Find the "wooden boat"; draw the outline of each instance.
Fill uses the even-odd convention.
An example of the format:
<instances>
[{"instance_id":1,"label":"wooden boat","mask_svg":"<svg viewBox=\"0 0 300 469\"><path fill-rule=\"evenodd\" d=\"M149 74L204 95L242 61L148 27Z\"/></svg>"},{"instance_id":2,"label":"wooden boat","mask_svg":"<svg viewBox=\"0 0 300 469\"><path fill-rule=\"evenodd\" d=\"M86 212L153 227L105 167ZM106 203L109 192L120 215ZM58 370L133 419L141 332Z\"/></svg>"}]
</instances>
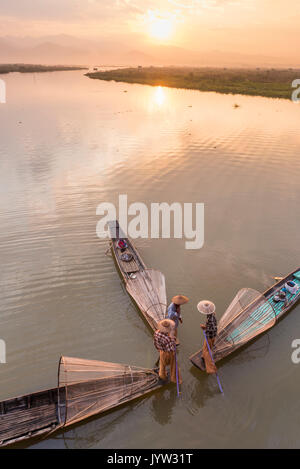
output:
<instances>
[{"instance_id":1,"label":"wooden boat","mask_svg":"<svg viewBox=\"0 0 300 469\"><path fill-rule=\"evenodd\" d=\"M166 317L167 302L166 293L165 279L164 275L160 272L152 269L148 269L139 254L133 243L123 232L117 220L109 223L111 239L111 247L114 258L125 284L126 289L138 307L143 316L154 332L157 328L157 323ZM127 247L123 250L119 249L118 244L119 240L125 240Z\"/></svg>"},{"instance_id":2,"label":"wooden boat","mask_svg":"<svg viewBox=\"0 0 300 469\"><path fill-rule=\"evenodd\" d=\"M0 447L10 445L31 438L43 435L47 436L51 433L61 428L66 427L95 415L100 414L145 395L160 388L167 383L162 383L156 369L148 369L127 365L66 357L61 357L58 370L58 387L3 401L0 404Z\"/></svg>"},{"instance_id":3,"label":"wooden boat","mask_svg":"<svg viewBox=\"0 0 300 469\"><path fill-rule=\"evenodd\" d=\"M261 334L275 325L296 303L300 298L300 269L298 269L277 282L273 286L263 293L247 288L240 290L220 320L218 326L218 331L212 351L215 363L217 362L257 337ZM293 294L287 292L285 300L277 302L276 297L288 281L293 281L299 288L297 292ZM198 368L205 371L205 365L202 359L202 350L200 350L190 357L191 362Z\"/></svg>"},{"instance_id":4,"label":"wooden boat","mask_svg":"<svg viewBox=\"0 0 300 469\"><path fill-rule=\"evenodd\" d=\"M63 404L65 400L65 389L54 388L27 395L6 400L0 403L0 446L6 446L30 438L38 436L51 432L60 425L58 410L58 399Z\"/></svg>"}]
</instances>

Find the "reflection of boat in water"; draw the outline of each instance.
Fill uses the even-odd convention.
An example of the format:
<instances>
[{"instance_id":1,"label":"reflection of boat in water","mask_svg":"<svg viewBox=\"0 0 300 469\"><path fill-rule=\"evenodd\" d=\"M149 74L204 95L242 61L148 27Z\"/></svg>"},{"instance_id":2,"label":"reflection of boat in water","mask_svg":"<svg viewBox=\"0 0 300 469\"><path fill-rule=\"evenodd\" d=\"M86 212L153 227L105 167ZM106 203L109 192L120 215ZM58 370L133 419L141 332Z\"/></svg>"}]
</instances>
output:
<instances>
[{"instance_id":1,"label":"reflection of boat in water","mask_svg":"<svg viewBox=\"0 0 300 469\"><path fill-rule=\"evenodd\" d=\"M249 288L245 288L240 290L220 320L218 326L218 331L212 351L215 363L219 361L275 325L277 321L291 309L300 298L300 288L294 293L286 292L285 297L283 301L278 301L278 296L288 281L293 281L299 288L300 286L300 270L298 269L275 284L265 292L261 293ZM191 362L200 369L205 370L202 358L202 350L200 350L190 357Z\"/></svg>"},{"instance_id":2,"label":"reflection of boat in water","mask_svg":"<svg viewBox=\"0 0 300 469\"><path fill-rule=\"evenodd\" d=\"M157 323L165 318L167 305L165 279L164 275L160 272L152 269L148 269L141 258L137 250L130 239L124 235L118 221L113 221L108 223L112 242L111 246L113 255L122 277L127 291L137 305L143 316L154 331L157 329ZM127 248L121 249L118 247L119 240L124 240Z\"/></svg>"},{"instance_id":3,"label":"reflection of boat in water","mask_svg":"<svg viewBox=\"0 0 300 469\"><path fill-rule=\"evenodd\" d=\"M0 403L0 446L5 446L34 437L51 433L61 428L66 427L95 415L100 414L163 387L155 370L120 364L66 357L61 357L58 372L58 386L55 388L7 400Z\"/></svg>"}]
</instances>

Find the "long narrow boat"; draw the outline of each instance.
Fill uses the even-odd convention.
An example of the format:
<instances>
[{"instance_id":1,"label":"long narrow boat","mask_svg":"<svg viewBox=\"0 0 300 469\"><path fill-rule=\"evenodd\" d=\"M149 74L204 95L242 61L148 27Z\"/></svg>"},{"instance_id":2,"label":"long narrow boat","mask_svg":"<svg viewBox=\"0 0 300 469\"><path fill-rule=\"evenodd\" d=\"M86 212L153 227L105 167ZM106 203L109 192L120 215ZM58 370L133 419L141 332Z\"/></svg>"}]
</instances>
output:
<instances>
[{"instance_id":1,"label":"long narrow boat","mask_svg":"<svg viewBox=\"0 0 300 469\"><path fill-rule=\"evenodd\" d=\"M297 302L300 298L300 271L299 268L276 283L273 286L263 293L247 288L240 290L226 311L221 318L218 325L218 332L212 349L214 361L217 362L229 355L261 334L275 325ZM276 297L288 281L293 281L299 288L297 292L293 294L287 292L285 300L277 302ZM198 368L205 371L205 366L202 357L202 349L190 357L191 362Z\"/></svg>"},{"instance_id":2,"label":"long narrow boat","mask_svg":"<svg viewBox=\"0 0 300 469\"><path fill-rule=\"evenodd\" d=\"M113 255L124 282L127 291L134 301L147 322L154 331L157 329L157 323L165 318L167 305L165 278L161 272L152 269L148 269L134 246L132 241L124 234L117 220L109 222L109 226L111 238L111 247ZM119 249L118 244L119 240L125 240L127 247L123 250Z\"/></svg>"},{"instance_id":3,"label":"long narrow boat","mask_svg":"<svg viewBox=\"0 0 300 469\"><path fill-rule=\"evenodd\" d=\"M61 357L58 369L58 384L57 388L50 389L0 402L0 447L9 445L38 436L47 435L61 428L66 427L95 415L103 413L123 404L143 396L162 387L158 374L155 370L120 364L66 357Z\"/></svg>"}]
</instances>

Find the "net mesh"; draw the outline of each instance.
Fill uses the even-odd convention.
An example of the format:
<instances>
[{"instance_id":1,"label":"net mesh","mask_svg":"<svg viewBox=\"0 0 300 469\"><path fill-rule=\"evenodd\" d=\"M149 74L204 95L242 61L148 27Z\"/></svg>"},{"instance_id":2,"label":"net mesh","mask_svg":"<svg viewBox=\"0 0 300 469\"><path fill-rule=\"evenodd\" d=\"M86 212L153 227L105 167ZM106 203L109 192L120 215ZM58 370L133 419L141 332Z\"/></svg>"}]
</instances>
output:
<instances>
[{"instance_id":1,"label":"net mesh","mask_svg":"<svg viewBox=\"0 0 300 469\"><path fill-rule=\"evenodd\" d=\"M247 288L240 290L220 320L218 327L218 332L213 349L215 360L219 360L266 330L272 327L276 322L276 314L273 307L265 296L255 290Z\"/></svg>"},{"instance_id":2,"label":"net mesh","mask_svg":"<svg viewBox=\"0 0 300 469\"><path fill-rule=\"evenodd\" d=\"M59 381L57 386L66 388L66 400L64 420L63 425L69 425L98 413L103 412L152 390L158 385L159 377L153 370L132 366L92 360L87 360L68 357L61 357L58 376Z\"/></svg>"},{"instance_id":3,"label":"net mesh","mask_svg":"<svg viewBox=\"0 0 300 469\"><path fill-rule=\"evenodd\" d=\"M153 329L157 329L157 323L165 318L167 305L165 277L161 272L151 269L146 269L136 274L136 279L129 279L126 284L126 288L128 292L135 300L138 306L143 312L145 314Z\"/></svg>"}]
</instances>

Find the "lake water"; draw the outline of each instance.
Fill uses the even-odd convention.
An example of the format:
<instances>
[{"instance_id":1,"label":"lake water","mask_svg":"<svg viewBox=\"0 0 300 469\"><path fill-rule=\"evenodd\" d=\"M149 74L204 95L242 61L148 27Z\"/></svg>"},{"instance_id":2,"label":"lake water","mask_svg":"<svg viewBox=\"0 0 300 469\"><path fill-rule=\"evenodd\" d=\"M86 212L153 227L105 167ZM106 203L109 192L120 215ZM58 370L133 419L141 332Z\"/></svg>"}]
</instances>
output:
<instances>
[{"instance_id":1,"label":"lake water","mask_svg":"<svg viewBox=\"0 0 300 469\"><path fill-rule=\"evenodd\" d=\"M183 377L182 398L177 399L175 387L170 387L109 413L27 446L38 448L160 448L299 447L300 366L291 362L291 342L300 336L300 304L273 329L242 351L220 364L219 371L225 394L220 396L215 377L205 375L191 365L188 356L201 347L200 315L195 308L200 299L210 299L216 302L218 319L241 287L250 287L263 291L273 283L272 276L285 275L299 266L300 132L300 106L284 100L236 96L92 80L77 71L33 74L12 74L3 76L7 87L7 104L0 104L1 143L0 148L0 260L0 335L7 345L7 364L0 364L1 400L55 386L59 356L62 355L132 364L152 368L157 358L150 331L126 293L111 257L106 255L107 241L96 236L97 205L104 201L117 203L119 194L128 194L128 202L203 202L205 206L205 244L201 250L186 250L183 239L160 240L140 239L135 243L147 265L162 271L166 276L168 299L179 292L190 297L190 303L183 308L184 322L179 331L181 342L179 359Z\"/></svg>"}]
</instances>

